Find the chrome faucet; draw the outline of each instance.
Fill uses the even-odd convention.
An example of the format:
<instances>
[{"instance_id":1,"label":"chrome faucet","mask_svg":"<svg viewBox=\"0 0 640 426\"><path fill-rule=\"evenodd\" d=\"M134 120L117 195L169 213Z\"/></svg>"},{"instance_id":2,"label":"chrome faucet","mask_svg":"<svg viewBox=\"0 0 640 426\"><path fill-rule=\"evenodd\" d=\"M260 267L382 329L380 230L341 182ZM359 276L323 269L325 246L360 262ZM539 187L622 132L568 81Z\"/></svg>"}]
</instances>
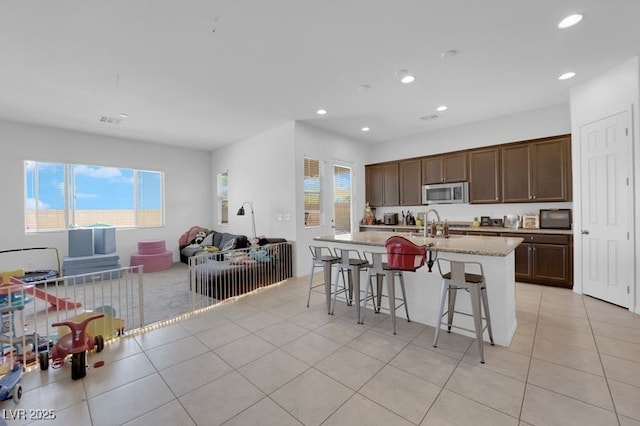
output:
<instances>
[{"instance_id":1,"label":"chrome faucet","mask_svg":"<svg viewBox=\"0 0 640 426\"><path fill-rule=\"evenodd\" d=\"M424 232L423 236L426 238L428 235L428 231L427 231L429 224L428 218L429 214L429 213L433 212L436 216L437 222L441 222L441 218L438 212L434 209L431 209L427 210L424 216Z\"/></svg>"}]
</instances>

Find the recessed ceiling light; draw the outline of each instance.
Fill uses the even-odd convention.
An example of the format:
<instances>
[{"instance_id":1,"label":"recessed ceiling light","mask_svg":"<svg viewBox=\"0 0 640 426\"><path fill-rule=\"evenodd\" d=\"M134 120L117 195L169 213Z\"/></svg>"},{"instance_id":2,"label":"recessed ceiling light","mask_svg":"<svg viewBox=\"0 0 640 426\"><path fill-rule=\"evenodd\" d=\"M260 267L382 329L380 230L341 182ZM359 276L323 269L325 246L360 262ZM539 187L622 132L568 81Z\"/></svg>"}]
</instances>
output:
<instances>
[{"instance_id":1,"label":"recessed ceiling light","mask_svg":"<svg viewBox=\"0 0 640 426\"><path fill-rule=\"evenodd\" d=\"M441 105L436 108L436 110L439 112L445 111L449 108L445 105Z\"/></svg>"},{"instance_id":2,"label":"recessed ceiling light","mask_svg":"<svg viewBox=\"0 0 640 426\"><path fill-rule=\"evenodd\" d=\"M575 76L577 74L574 72L566 72L558 77L559 80L566 80L571 78Z\"/></svg>"},{"instance_id":3,"label":"recessed ceiling light","mask_svg":"<svg viewBox=\"0 0 640 426\"><path fill-rule=\"evenodd\" d=\"M327 110L323 109L318 109L316 113L319 115L325 115L327 114Z\"/></svg>"},{"instance_id":4,"label":"recessed ceiling light","mask_svg":"<svg viewBox=\"0 0 640 426\"><path fill-rule=\"evenodd\" d=\"M407 84L414 82L416 79L414 75L409 74L408 70L404 69L403 69L396 71L396 76L400 77L402 83Z\"/></svg>"},{"instance_id":5,"label":"recessed ceiling light","mask_svg":"<svg viewBox=\"0 0 640 426\"><path fill-rule=\"evenodd\" d=\"M558 28L563 29L565 29L575 25L580 22L583 18L583 14L574 14L568 16L561 20L559 24L558 23Z\"/></svg>"},{"instance_id":6,"label":"recessed ceiling light","mask_svg":"<svg viewBox=\"0 0 640 426\"><path fill-rule=\"evenodd\" d=\"M411 83L415 81L415 77L412 75L407 75L403 77L402 76L401 81L402 83L407 84Z\"/></svg>"},{"instance_id":7,"label":"recessed ceiling light","mask_svg":"<svg viewBox=\"0 0 640 426\"><path fill-rule=\"evenodd\" d=\"M128 118L128 114L124 113L120 113L118 114L119 116L120 117L124 119Z\"/></svg>"},{"instance_id":8,"label":"recessed ceiling light","mask_svg":"<svg viewBox=\"0 0 640 426\"><path fill-rule=\"evenodd\" d=\"M366 127L362 127L361 130L362 132L366 132L370 131L370 128L365 126Z\"/></svg>"}]
</instances>

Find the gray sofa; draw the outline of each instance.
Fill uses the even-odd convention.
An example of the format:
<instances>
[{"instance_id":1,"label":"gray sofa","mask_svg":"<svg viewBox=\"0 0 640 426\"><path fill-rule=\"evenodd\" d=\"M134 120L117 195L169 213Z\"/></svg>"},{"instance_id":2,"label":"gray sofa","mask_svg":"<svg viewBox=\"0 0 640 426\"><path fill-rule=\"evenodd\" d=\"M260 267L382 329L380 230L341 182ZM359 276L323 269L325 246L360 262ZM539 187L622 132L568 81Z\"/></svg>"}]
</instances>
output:
<instances>
[{"instance_id":1,"label":"gray sofa","mask_svg":"<svg viewBox=\"0 0 640 426\"><path fill-rule=\"evenodd\" d=\"M293 250L292 243L280 238L260 239L261 245L253 248L240 249L191 258L189 263L190 275L195 278L191 283L191 289L197 293L220 300L239 295L273 284L292 277L293 262Z\"/></svg>"},{"instance_id":2,"label":"gray sofa","mask_svg":"<svg viewBox=\"0 0 640 426\"><path fill-rule=\"evenodd\" d=\"M179 246L181 262L188 264L188 259L193 256L207 252L213 247L219 249L215 252L226 252L232 250L240 249L249 247L249 241L246 235L234 234L223 232L219 232L202 228L202 231L192 233L194 238L181 238Z\"/></svg>"}]
</instances>

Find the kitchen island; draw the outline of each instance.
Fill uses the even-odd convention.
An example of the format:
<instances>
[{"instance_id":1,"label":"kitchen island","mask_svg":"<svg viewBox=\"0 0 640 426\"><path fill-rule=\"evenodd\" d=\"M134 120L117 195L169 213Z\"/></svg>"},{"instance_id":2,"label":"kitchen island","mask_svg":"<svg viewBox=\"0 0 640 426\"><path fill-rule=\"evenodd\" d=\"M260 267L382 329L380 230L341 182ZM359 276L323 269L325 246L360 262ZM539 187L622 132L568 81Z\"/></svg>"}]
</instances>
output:
<instances>
[{"instance_id":1,"label":"kitchen island","mask_svg":"<svg viewBox=\"0 0 640 426\"><path fill-rule=\"evenodd\" d=\"M397 233L372 231L351 234L320 236L313 240L325 242L331 247L354 248L360 251L385 252L385 241L392 235L403 236L418 245L427 245L434 259L438 256L452 260L463 261L476 261L482 263L486 280L494 340L497 345L509 346L517 327L515 310L514 250L524 240L520 238L454 235L448 238L427 238L415 233ZM429 272L426 265L414 272L404 272L409 313L411 320L433 326L437 324L437 314L439 299L441 277L435 264L433 268L433 272ZM471 312L469 298L462 295L457 300L456 310ZM471 318L456 315L453 323L472 330L473 324ZM455 331L473 337L473 332ZM400 309L398 315L404 318L404 312ZM489 340L486 331L484 340Z\"/></svg>"}]
</instances>

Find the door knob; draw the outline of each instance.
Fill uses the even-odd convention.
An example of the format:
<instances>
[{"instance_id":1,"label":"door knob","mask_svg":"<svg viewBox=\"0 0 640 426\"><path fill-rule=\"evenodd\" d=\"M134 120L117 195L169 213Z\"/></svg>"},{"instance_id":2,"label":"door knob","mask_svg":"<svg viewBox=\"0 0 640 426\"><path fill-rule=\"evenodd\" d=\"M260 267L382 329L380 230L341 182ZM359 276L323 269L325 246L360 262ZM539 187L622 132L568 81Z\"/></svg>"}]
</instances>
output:
<instances>
[{"instance_id":1,"label":"door knob","mask_svg":"<svg viewBox=\"0 0 640 426\"><path fill-rule=\"evenodd\" d=\"M584 230L584 229L580 232L584 235L588 235L589 233L589 231L588 230Z\"/></svg>"}]
</instances>

